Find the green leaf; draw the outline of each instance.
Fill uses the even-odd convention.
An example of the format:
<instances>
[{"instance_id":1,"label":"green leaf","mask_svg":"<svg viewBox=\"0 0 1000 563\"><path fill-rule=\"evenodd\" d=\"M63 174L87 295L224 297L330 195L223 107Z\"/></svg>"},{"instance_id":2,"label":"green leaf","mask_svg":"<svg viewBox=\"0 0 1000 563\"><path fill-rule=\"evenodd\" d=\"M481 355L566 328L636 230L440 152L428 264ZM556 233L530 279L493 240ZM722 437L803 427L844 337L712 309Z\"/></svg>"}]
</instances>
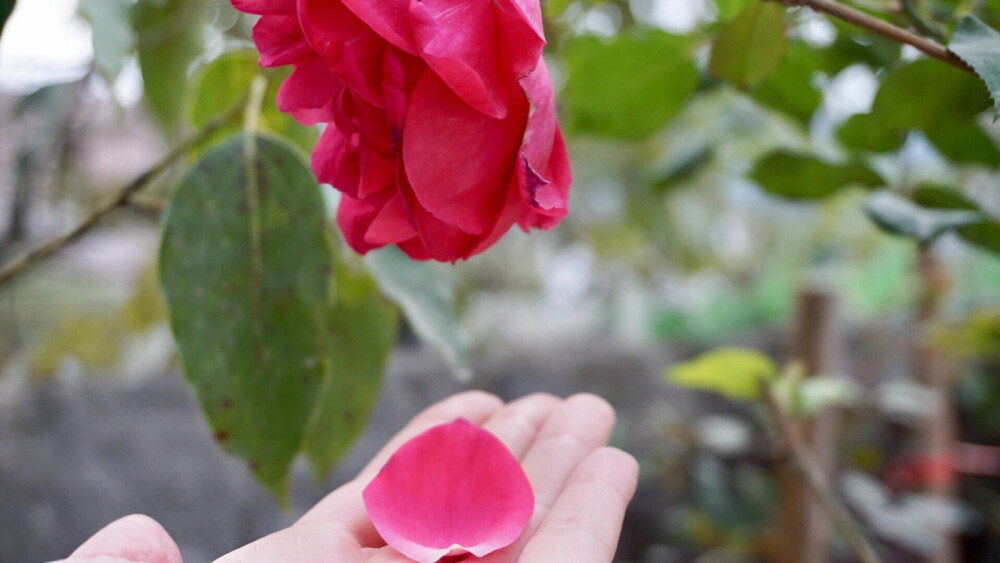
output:
<instances>
[{"instance_id":1,"label":"green leaf","mask_svg":"<svg viewBox=\"0 0 1000 563\"><path fill-rule=\"evenodd\" d=\"M15 0L0 0L0 37L2 37L2 33L6 23L13 11L15 6Z\"/></svg>"},{"instance_id":2,"label":"green leaf","mask_svg":"<svg viewBox=\"0 0 1000 563\"><path fill-rule=\"evenodd\" d=\"M980 212L982 220L956 229L957 234L968 243L996 254L1000 254L1000 222L996 217L984 212L978 204L957 191L949 187L931 184L923 184L916 189L912 195L913 201L919 205L925 207L939 209L968 210Z\"/></svg>"},{"instance_id":3,"label":"green leaf","mask_svg":"<svg viewBox=\"0 0 1000 563\"><path fill-rule=\"evenodd\" d=\"M760 382L773 380L777 375L776 367L768 357L756 351L742 348L718 348L689 361L676 365L667 372L668 381L680 386L712 391L734 399L754 399L760 396Z\"/></svg>"},{"instance_id":4,"label":"green leaf","mask_svg":"<svg viewBox=\"0 0 1000 563\"><path fill-rule=\"evenodd\" d=\"M136 31L139 60L144 84L145 103L163 132L169 137L177 135L182 123L188 90L188 71L195 58L201 53L203 40L201 26L205 3L200 0L140 0L133 8L133 25Z\"/></svg>"},{"instance_id":5,"label":"green leaf","mask_svg":"<svg viewBox=\"0 0 1000 563\"><path fill-rule=\"evenodd\" d=\"M990 167L1000 166L1000 152L992 139L974 120L969 119L925 131L927 138L943 156L959 163L980 164Z\"/></svg>"},{"instance_id":6,"label":"green leaf","mask_svg":"<svg viewBox=\"0 0 1000 563\"><path fill-rule=\"evenodd\" d=\"M820 70L821 58L817 50L800 41L789 43L785 57L773 73L749 94L756 100L774 109L787 114L807 125L822 99L822 95L813 83L813 77Z\"/></svg>"},{"instance_id":7,"label":"green leaf","mask_svg":"<svg viewBox=\"0 0 1000 563\"><path fill-rule=\"evenodd\" d=\"M979 205L961 193L948 186L932 183L922 183L914 189L912 196L912 200L917 204L923 207L942 209L972 210L979 211L981 210Z\"/></svg>"},{"instance_id":8,"label":"green leaf","mask_svg":"<svg viewBox=\"0 0 1000 563\"><path fill-rule=\"evenodd\" d=\"M782 150L778 150L767 154L757 162L749 177L770 194L790 199L819 199L829 196L846 187L859 185L869 188L880 187L886 183L878 174L863 164L831 164L809 155L798 154Z\"/></svg>"},{"instance_id":9,"label":"green leaf","mask_svg":"<svg viewBox=\"0 0 1000 563\"><path fill-rule=\"evenodd\" d=\"M687 38L656 30L649 30L639 35L620 35L609 41L591 37L579 37L566 46L566 58L569 74L564 96L569 111L568 128L574 131L626 139L642 139L657 131L672 117L678 113L697 86L698 71L690 54L691 44Z\"/></svg>"},{"instance_id":10,"label":"green leaf","mask_svg":"<svg viewBox=\"0 0 1000 563\"><path fill-rule=\"evenodd\" d=\"M310 461L318 481L327 474L362 432L378 393L386 363L395 341L397 318L396 310L383 300L373 279L369 275L346 264L340 264L336 272L336 300L330 305L326 319L327 353L330 375L326 380L317 399L314 413L303 440L303 450Z\"/></svg>"},{"instance_id":11,"label":"green leaf","mask_svg":"<svg viewBox=\"0 0 1000 563\"><path fill-rule=\"evenodd\" d=\"M717 7L718 20L724 22L729 20L736 16L750 5L759 1L760 0L715 0L716 9Z\"/></svg>"},{"instance_id":12,"label":"green leaf","mask_svg":"<svg viewBox=\"0 0 1000 563\"><path fill-rule=\"evenodd\" d=\"M91 24L95 63L98 69L109 84L113 84L135 46L136 41L131 22L131 11L132 3L128 0L80 0L80 12Z\"/></svg>"},{"instance_id":13,"label":"green leaf","mask_svg":"<svg viewBox=\"0 0 1000 563\"><path fill-rule=\"evenodd\" d=\"M289 69L261 69L257 63L257 52L252 50L241 50L223 54L199 70L192 81L192 92L188 114L193 125L200 128L235 105L248 90L254 78L263 72L268 77L268 89L264 97L260 125L263 130L275 133L292 141L307 152L312 149L318 136L317 128L302 126L293 117L278 110L275 102L281 82L288 74ZM213 144L213 140L220 139L238 131L241 125L240 120L235 120L228 127L224 127L211 139L206 142L206 146Z\"/></svg>"},{"instance_id":14,"label":"green leaf","mask_svg":"<svg viewBox=\"0 0 1000 563\"><path fill-rule=\"evenodd\" d=\"M945 232L982 221L982 214L976 211L964 210L934 210L921 207L906 199L889 191L884 190L875 193L866 201L863 207L866 214L882 229L888 232L914 239L923 244L929 243Z\"/></svg>"},{"instance_id":15,"label":"green leaf","mask_svg":"<svg viewBox=\"0 0 1000 563\"><path fill-rule=\"evenodd\" d=\"M975 16L970 14L965 16L956 27L948 45L949 49L975 70L977 74L985 83L993 100L995 116L1000 118L1000 34L985 24Z\"/></svg>"},{"instance_id":16,"label":"green leaf","mask_svg":"<svg viewBox=\"0 0 1000 563\"><path fill-rule=\"evenodd\" d=\"M312 418L313 404L324 385L327 348L322 329L327 319L332 256L324 220L324 203L314 177L299 152L285 143L266 137L255 137L256 155L250 162L245 136L236 136L201 159L180 184L167 209L160 258L161 284L166 298L181 362L220 444L245 461L258 479L280 499L286 499L289 468ZM247 173L253 169L256 182Z\"/></svg>"},{"instance_id":17,"label":"green leaf","mask_svg":"<svg viewBox=\"0 0 1000 563\"><path fill-rule=\"evenodd\" d=\"M775 2L756 2L744 10L720 30L713 43L708 69L713 76L730 82L741 88L749 88L758 85L777 69L784 55L787 42L785 35L786 29L782 8Z\"/></svg>"},{"instance_id":18,"label":"green leaf","mask_svg":"<svg viewBox=\"0 0 1000 563\"><path fill-rule=\"evenodd\" d=\"M1000 164L1000 153L992 142L975 125L975 117L990 105L989 97L975 77L934 60L920 59L891 71L882 84L876 96L870 113L852 116L838 132L839 139L850 149L881 152L897 149L911 129L923 130L928 139L945 155L954 160L992 165Z\"/></svg>"},{"instance_id":19,"label":"green leaf","mask_svg":"<svg viewBox=\"0 0 1000 563\"><path fill-rule=\"evenodd\" d=\"M454 290L447 266L428 262L414 261L394 246L367 253L364 259L365 265L375 277L384 293L398 303L416 333L441 352L459 380L469 381L472 377L468 339L458 322L454 304Z\"/></svg>"}]
</instances>

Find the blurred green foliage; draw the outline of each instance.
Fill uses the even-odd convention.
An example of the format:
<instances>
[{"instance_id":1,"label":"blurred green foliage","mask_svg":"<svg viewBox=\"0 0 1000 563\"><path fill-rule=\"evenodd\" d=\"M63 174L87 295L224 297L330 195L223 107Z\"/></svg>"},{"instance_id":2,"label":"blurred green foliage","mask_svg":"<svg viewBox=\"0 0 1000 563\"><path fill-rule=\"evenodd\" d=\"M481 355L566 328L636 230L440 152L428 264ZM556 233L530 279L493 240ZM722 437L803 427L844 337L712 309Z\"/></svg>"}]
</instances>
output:
<instances>
[{"instance_id":1,"label":"blurred green foliage","mask_svg":"<svg viewBox=\"0 0 1000 563\"><path fill-rule=\"evenodd\" d=\"M944 245L959 277L950 301L960 317L999 296L989 289L1000 282L1000 201L994 188L999 164L997 108L1000 1L921 0L905 10L880 2L852 2L876 18L938 38L975 69L977 76L914 54L887 38L805 10L754 0L685 1L691 16L641 0L548 0L544 9L560 113L574 160L573 213L547 242L559 247L587 246L613 283L632 275L651 296L644 320L656 337L706 342L788 320L795 289L805 280L820 279L842 292L851 318L902 317L913 300L912 277L918 245ZM330 214L298 151L312 148L319 133L278 112L273 99L286 71L259 69L249 38L253 18L238 14L223 0L82 0L80 11L93 28L95 75L110 86L133 59L143 75L144 104L168 142L208 123L242 101L257 75L269 79L262 107L251 121L282 141L260 140L259 186L240 173L245 157L239 135L247 125L238 117L196 150L186 179L171 197L161 269L145 273L122 305L50 320L48 333L34 340L33 369L51 375L70 357L95 371L107 371L122 359L121 342L160 324L166 313L154 286L158 274L167 294L181 359L220 441L245 460L278 496L283 495L288 465L298 452L308 456L317 475L327 473L360 432L378 387L396 325L395 303L418 334L442 351L458 375L471 375L470 343L462 328L456 293L473 294L477 288L455 288L455 268L412 262L394 249L373 253L361 262L341 255L327 231ZM756 394L756 376L776 373L769 360L753 353L726 350L672 370L673 381L745 398ZM45 139L57 139L81 84L50 86L23 99L24 111L43 114ZM959 340L978 350L992 337L962 329ZM269 253L264 249L287 236L296 252ZM685 525L714 537L701 512ZM283 328L274 342L259 338L267 326ZM708 521L717 527L727 509L715 507ZM0 27L14 5L0 1ZM225 407L238 401L275 408ZM275 355L268 361L249 361L268 349ZM301 297L293 313L280 302ZM256 243L246 237L256 229L266 236ZM880 234L881 227L914 244ZM751 509L748 522L767 511Z\"/></svg>"}]
</instances>

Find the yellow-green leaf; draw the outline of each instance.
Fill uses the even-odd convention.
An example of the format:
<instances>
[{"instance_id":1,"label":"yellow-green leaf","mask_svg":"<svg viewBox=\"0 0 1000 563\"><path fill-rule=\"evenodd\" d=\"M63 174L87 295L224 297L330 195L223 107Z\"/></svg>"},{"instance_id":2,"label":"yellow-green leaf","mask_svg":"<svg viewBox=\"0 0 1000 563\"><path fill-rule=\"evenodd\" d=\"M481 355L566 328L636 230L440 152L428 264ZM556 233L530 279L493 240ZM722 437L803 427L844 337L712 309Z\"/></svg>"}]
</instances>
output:
<instances>
[{"instance_id":1,"label":"yellow-green leaf","mask_svg":"<svg viewBox=\"0 0 1000 563\"><path fill-rule=\"evenodd\" d=\"M738 348L718 348L689 361L674 366L667 372L667 379L675 385L712 391L734 399L754 399L760 396L760 382L773 380L778 373L774 364L767 356L753 350Z\"/></svg>"}]
</instances>

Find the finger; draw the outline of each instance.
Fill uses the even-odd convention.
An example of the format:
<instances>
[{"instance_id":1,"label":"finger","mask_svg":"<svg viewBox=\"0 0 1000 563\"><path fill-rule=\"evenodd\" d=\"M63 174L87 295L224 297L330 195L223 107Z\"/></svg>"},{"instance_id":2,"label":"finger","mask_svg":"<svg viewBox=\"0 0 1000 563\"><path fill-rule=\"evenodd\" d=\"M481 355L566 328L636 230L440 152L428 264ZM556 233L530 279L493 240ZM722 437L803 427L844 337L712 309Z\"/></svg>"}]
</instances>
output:
<instances>
[{"instance_id":1,"label":"finger","mask_svg":"<svg viewBox=\"0 0 1000 563\"><path fill-rule=\"evenodd\" d=\"M535 439L544 424L552 413L562 404L562 400L553 395L542 393L530 395L514 401L497 411L483 424L483 428L487 430L500 439L516 458L520 459L524 457L530 445Z\"/></svg>"},{"instance_id":2,"label":"finger","mask_svg":"<svg viewBox=\"0 0 1000 563\"><path fill-rule=\"evenodd\" d=\"M182 563L181 555L177 545L161 525L147 516L135 514L118 519L100 530L73 552L68 562L87 561L161 563Z\"/></svg>"},{"instance_id":3,"label":"finger","mask_svg":"<svg viewBox=\"0 0 1000 563\"><path fill-rule=\"evenodd\" d=\"M409 422L406 427L394 436L362 471L357 478L329 494L301 518L296 525L319 521L327 526L336 523L359 539L363 546L375 546L384 545L371 523L363 504L361 493L367 484L395 451L408 440L433 426L452 421L461 416L474 424L481 424L502 407L503 402L494 395L478 391L472 391L452 396L428 408Z\"/></svg>"},{"instance_id":4,"label":"finger","mask_svg":"<svg viewBox=\"0 0 1000 563\"><path fill-rule=\"evenodd\" d=\"M366 560L356 540L344 531L320 522L311 522L279 531L230 553L215 561L215 563L326 563L333 560L339 563L361 563Z\"/></svg>"},{"instance_id":5,"label":"finger","mask_svg":"<svg viewBox=\"0 0 1000 563\"><path fill-rule=\"evenodd\" d=\"M366 559L366 563L412 563L413 560L400 553L389 546L378 548L365 548Z\"/></svg>"},{"instance_id":6,"label":"finger","mask_svg":"<svg viewBox=\"0 0 1000 563\"><path fill-rule=\"evenodd\" d=\"M567 479L577 465L593 450L607 443L615 422L615 411L604 399L590 394L578 394L567 399L548 419L524 457L522 465L532 486L536 504L536 516L545 516L538 514L539 508L547 512L562 489Z\"/></svg>"},{"instance_id":7,"label":"finger","mask_svg":"<svg viewBox=\"0 0 1000 563\"><path fill-rule=\"evenodd\" d=\"M573 473L559 498L528 543L521 555L519 563L541 563L551 561L553 553L559 553L562 560L584 563L607 563L613 560L626 509L636 489L639 467L632 455L613 448L601 448L592 452Z\"/></svg>"},{"instance_id":8,"label":"finger","mask_svg":"<svg viewBox=\"0 0 1000 563\"><path fill-rule=\"evenodd\" d=\"M605 401L596 395L583 394L570 397L551 414L522 460L522 465L532 486L535 497L535 507L531 520L521 538L510 546L485 558L484 562L516 560L517 555L523 550L528 540L544 519L576 466L597 448L607 443L615 421L614 409Z\"/></svg>"}]
</instances>

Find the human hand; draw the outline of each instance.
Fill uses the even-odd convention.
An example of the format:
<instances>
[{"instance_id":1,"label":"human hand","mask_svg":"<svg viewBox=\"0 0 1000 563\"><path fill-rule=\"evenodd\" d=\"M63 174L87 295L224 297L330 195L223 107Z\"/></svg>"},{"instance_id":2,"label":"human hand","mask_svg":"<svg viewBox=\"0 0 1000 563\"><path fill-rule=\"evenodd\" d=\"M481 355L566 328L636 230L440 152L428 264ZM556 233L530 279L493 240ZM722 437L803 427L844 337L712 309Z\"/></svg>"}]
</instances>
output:
<instances>
[{"instance_id":1,"label":"human hand","mask_svg":"<svg viewBox=\"0 0 1000 563\"><path fill-rule=\"evenodd\" d=\"M616 419L612 408L604 400L592 395L578 395L562 400L550 395L531 395L505 405L497 397L481 392L466 392L446 399L419 414L375 456L355 479L329 494L293 525L220 558L216 563L404 562L409 560L384 543L369 519L362 500L362 490L394 452L405 442L430 427L462 417L491 431L519 458L534 491L536 504L532 519L519 539L510 546L477 560L484 563L542 562L605 563L612 561L627 504L635 490L639 468L633 457L619 450L605 447ZM170 542L173 551L145 552L147 559L125 559L158 563L181 563L174 544ZM74 556L112 528L114 523L86 543ZM122 557L111 550L106 554Z\"/></svg>"}]
</instances>

